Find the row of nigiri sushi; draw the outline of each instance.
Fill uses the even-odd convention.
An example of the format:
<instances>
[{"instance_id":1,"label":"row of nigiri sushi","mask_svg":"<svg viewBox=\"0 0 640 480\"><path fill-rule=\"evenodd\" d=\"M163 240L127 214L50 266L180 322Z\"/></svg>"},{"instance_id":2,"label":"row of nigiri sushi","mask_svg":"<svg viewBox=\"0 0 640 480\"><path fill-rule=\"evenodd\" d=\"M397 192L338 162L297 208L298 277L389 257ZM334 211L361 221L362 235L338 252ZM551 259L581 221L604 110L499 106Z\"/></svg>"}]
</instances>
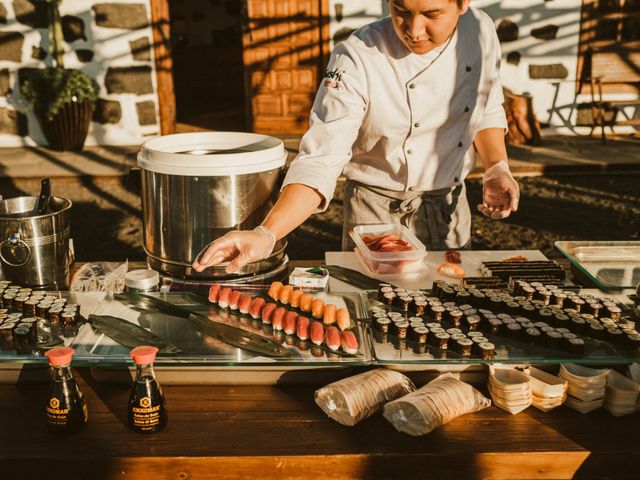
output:
<instances>
[{"instance_id":1,"label":"row of nigiri sushi","mask_svg":"<svg viewBox=\"0 0 640 480\"><path fill-rule=\"evenodd\" d=\"M250 315L253 319L260 319L263 323L272 325L274 330L282 330L289 335L295 335L302 341L308 340L317 345L325 344L330 349L336 351L341 347L346 353L355 354L358 349L357 339L353 331L344 329L341 333L337 327L330 324L324 325L319 321L313 321L303 315L272 303L259 296L255 297L218 285L212 285L209 291L209 301L222 307L237 310L241 313ZM347 325L351 324L347 312Z\"/></svg>"},{"instance_id":2,"label":"row of nigiri sushi","mask_svg":"<svg viewBox=\"0 0 640 480\"><path fill-rule=\"evenodd\" d=\"M268 296L284 305L289 305L294 308L299 308L302 312L311 313L312 317L318 319L322 319L323 324L328 325L337 324L341 331L348 329L351 325L349 313L347 308L339 308L333 304L327 304L321 299L316 298L300 289L295 289L290 285L284 285L280 282L273 282L270 287L268 292Z\"/></svg>"}]
</instances>

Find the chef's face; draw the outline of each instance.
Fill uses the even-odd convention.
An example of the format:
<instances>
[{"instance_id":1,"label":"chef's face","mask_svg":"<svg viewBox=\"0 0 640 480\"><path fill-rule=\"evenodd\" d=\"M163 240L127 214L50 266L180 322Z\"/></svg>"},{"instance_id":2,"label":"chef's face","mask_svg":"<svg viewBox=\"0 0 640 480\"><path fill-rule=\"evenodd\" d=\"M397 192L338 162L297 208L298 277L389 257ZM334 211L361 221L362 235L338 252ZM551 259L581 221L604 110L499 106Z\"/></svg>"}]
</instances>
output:
<instances>
[{"instance_id":1,"label":"chef's face","mask_svg":"<svg viewBox=\"0 0 640 480\"><path fill-rule=\"evenodd\" d=\"M389 0L391 17L393 22L394 29L399 38L410 51L417 54L424 54L445 43L455 30L459 16L465 13L468 9L470 0Z\"/></svg>"}]
</instances>

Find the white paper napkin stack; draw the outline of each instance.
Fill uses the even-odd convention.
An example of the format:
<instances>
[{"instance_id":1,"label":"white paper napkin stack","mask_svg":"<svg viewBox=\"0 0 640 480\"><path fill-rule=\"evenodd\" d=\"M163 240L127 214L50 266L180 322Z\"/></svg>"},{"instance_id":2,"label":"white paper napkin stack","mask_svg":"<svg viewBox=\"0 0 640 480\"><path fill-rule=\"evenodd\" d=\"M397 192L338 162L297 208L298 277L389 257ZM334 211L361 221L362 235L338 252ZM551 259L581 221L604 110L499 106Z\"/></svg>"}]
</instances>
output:
<instances>
[{"instance_id":1,"label":"white paper napkin stack","mask_svg":"<svg viewBox=\"0 0 640 480\"><path fill-rule=\"evenodd\" d=\"M502 366L490 365L488 387L493 401L495 405L512 414L516 414L526 409L532 402L532 391L530 379L528 375L516 369Z\"/></svg>"},{"instance_id":2,"label":"white paper napkin stack","mask_svg":"<svg viewBox=\"0 0 640 480\"><path fill-rule=\"evenodd\" d=\"M532 405L542 411L547 412L562 405L566 401L567 397L568 381L534 367L529 367L528 372L532 388Z\"/></svg>"},{"instance_id":3,"label":"white paper napkin stack","mask_svg":"<svg viewBox=\"0 0 640 480\"><path fill-rule=\"evenodd\" d=\"M563 379L568 381L568 396L566 401L566 405L582 413L588 413L600 407L604 404L605 391L607 382L607 377L609 373L609 369L594 369L575 364L567 364L560 365L559 376Z\"/></svg>"},{"instance_id":4,"label":"white paper napkin stack","mask_svg":"<svg viewBox=\"0 0 640 480\"><path fill-rule=\"evenodd\" d=\"M607 410L614 416L621 416L635 413L638 409L637 403L640 390L640 385L632 380L617 372L612 370L609 374L607 381L606 393L604 407Z\"/></svg>"}]
</instances>

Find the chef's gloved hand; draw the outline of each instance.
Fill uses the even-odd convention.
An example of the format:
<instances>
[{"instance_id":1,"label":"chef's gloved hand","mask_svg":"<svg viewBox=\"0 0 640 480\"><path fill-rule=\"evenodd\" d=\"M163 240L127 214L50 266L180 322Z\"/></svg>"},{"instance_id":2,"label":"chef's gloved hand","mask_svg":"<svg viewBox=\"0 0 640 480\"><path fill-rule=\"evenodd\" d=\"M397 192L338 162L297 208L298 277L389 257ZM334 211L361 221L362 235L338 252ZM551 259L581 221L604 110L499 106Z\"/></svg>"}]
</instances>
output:
<instances>
[{"instance_id":1,"label":"chef's gloved hand","mask_svg":"<svg viewBox=\"0 0 640 480\"><path fill-rule=\"evenodd\" d=\"M517 211L519 202L520 193L518 184L511 174L507 161L500 161L486 170L483 179L483 203L476 206L478 210L485 216L495 220L507 218L513 212Z\"/></svg>"},{"instance_id":2,"label":"chef's gloved hand","mask_svg":"<svg viewBox=\"0 0 640 480\"><path fill-rule=\"evenodd\" d=\"M251 231L232 231L212 242L200 253L192 265L197 272L201 272L206 268L225 262L230 262L225 269L227 273L236 272L250 262L261 260L269 256L273 250L276 242L276 235L264 226L260 226Z\"/></svg>"}]
</instances>

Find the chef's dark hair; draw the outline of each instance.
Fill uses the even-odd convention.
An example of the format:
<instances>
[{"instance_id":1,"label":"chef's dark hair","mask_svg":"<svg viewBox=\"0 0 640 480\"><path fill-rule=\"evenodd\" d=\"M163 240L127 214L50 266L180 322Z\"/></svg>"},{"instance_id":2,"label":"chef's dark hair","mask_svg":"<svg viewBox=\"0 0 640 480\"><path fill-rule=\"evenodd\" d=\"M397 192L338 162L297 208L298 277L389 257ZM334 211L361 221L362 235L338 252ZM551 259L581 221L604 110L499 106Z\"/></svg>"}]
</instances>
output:
<instances>
[{"instance_id":1,"label":"chef's dark hair","mask_svg":"<svg viewBox=\"0 0 640 480\"><path fill-rule=\"evenodd\" d=\"M451 3L456 2L459 9L462 9L462 7L464 0L450 0ZM387 0L388 2L391 0Z\"/></svg>"}]
</instances>

